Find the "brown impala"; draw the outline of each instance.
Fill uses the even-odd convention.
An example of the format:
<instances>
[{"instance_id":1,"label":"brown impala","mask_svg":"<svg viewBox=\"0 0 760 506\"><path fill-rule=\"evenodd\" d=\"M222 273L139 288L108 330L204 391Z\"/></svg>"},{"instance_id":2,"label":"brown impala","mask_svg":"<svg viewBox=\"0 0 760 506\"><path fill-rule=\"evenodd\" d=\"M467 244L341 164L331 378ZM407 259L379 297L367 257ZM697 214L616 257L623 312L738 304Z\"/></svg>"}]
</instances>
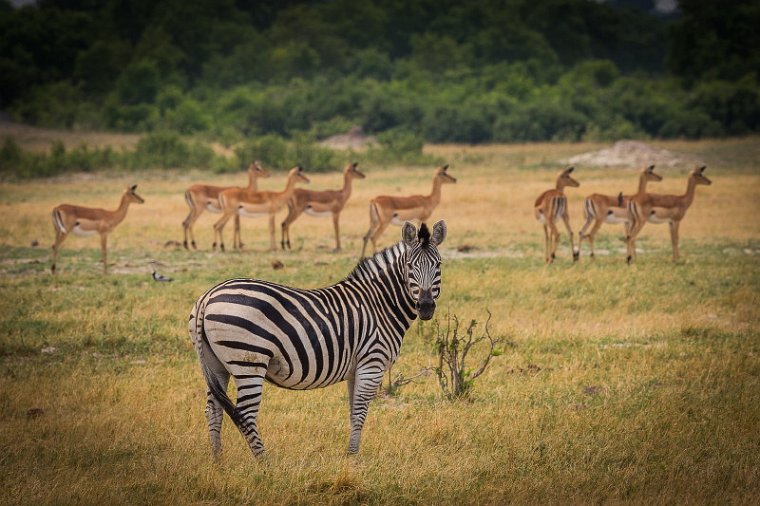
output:
<instances>
[{"instance_id":1,"label":"brown impala","mask_svg":"<svg viewBox=\"0 0 760 506\"><path fill-rule=\"evenodd\" d=\"M707 167L695 167L690 173L687 183L686 193L682 195L661 195L643 192L633 196L628 206L630 229L627 242L627 263L632 263L635 256L635 240L646 222L657 223L669 223L674 262L679 260L679 225L694 200L696 185L709 185L713 182L702 174Z\"/></svg>"},{"instance_id":2,"label":"brown impala","mask_svg":"<svg viewBox=\"0 0 760 506\"><path fill-rule=\"evenodd\" d=\"M422 223L429 218L441 200L441 185L448 183L456 183L457 179L447 173L449 165L445 165L436 169L433 179L432 192L428 195L415 195L403 197L387 196L377 196L370 203L370 224L368 232L364 235L361 257L364 257L368 241L372 241L373 251L376 250L377 241L389 224L400 226L406 221L418 220Z\"/></svg>"},{"instance_id":3,"label":"brown impala","mask_svg":"<svg viewBox=\"0 0 760 506\"><path fill-rule=\"evenodd\" d=\"M52 219L56 235L52 255L51 273L56 274L56 259L59 248L70 232L80 236L92 236L96 234L100 234L102 260L104 273L107 273L107 237L125 218L130 203L144 203L144 199L135 193L137 185L132 185L123 192L119 206L115 211L64 204L57 206L52 212Z\"/></svg>"},{"instance_id":4,"label":"brown impala","mask_svg":"<svg viewBox=\"0 0 760 506\"><path fill-rule=\"evenodd\" d=\"M219 195L222 191L236 187L226 187L198 184L189 187L185 193L185 199L190 209L190 213L183 222L184 239L183 244L186 250L188 247L188 235L193 249L197 249L192 228L194 224L203 212L206 210L213 213L222 213L218 199ZM249 183L245 190L252 192L257 191L257 179L260 177L268 177L269 173L262 167L260 161L254 161L248 168ZM235 215L235 228L238 234L240 225L239 216Z\"/></svg>"},{"instance_id":5,"label":"brown impala","mask_svg":"<svg viewBox=\"0 0 760 506\"><path fill-rule=\"evenodd\" d=\"M282 231L281 247L290 249L290 225L303 213L315 217L331 216L333 221L335 237L335 251L341 251L339 220L340 214L351 194L352 186L352 179L357 178L362 179L366 176L357 169L358 162L346 164L343 172L344 176L344 183L342 189L336 190L315 191L297 187L288 203L289 213L281 225Z\"/></svg>"},{"instance_id":6,"label":"brown impala","mask_svg":"<svg viewBox=\"0 0 760 506\"><path fill-rule=\"evenodd\" d=\"M603 223L624 223L627 237L629 230L628 212L627 207L632 195L625 195L621 193L615 197L601 194L593 194L586 198L584 204L584 213L587 220L579 233L579 248L583 238L588 238L590 246L590 256L594 258L594 237ZM638 193L644 193L649 181L661 181L663 177L653 172L655 165L650 165L641 171L639 180ZM595 224L587 235L586 231L593 222Z\"/></svg>"},{"instance_id":7,"label":"brown impala","mask_svg":"<svg viewBox=\"0 0 760 506\"><path fill-rule=\"evenodd\" d=\"M575 167L568 167L558 175L554 189L547 190L538 197L534 205L534 213L537 220L542 223L545 233L545 259L546 263L552 263L556 256L556 251L559 234L556 225L558 219L562 219L568 232L574 261L578 261L579 253L574 244L573 234L569 221L567 199L564 193L564 187L577 187L581 184L570 176Z\"/></svg>"},{"instance_id":8,"label":"brown impala","mask_svg":"<svg viewBox=\"0 0 760 506\"><path fill-rule=\"evenodd\" d=\"M218 234L220 248L224 252L223 229L228 220L235 215L246 217L269 215L270 245L270 251L276 250L275 241L275 214L286 205L292 196L295 189L295 185L299 182L309 183L309 179L303 174L303 167L295 166L289 172L285 189L280 192L270 191L254 192L238 189L230 189L220 192L219 201L222 208L223 215L214 225L215 238L212 248L216 248ZM236 229L233 239L233 247L237 249L242 248L239 231Z\"/></svg>"}]
</instances>

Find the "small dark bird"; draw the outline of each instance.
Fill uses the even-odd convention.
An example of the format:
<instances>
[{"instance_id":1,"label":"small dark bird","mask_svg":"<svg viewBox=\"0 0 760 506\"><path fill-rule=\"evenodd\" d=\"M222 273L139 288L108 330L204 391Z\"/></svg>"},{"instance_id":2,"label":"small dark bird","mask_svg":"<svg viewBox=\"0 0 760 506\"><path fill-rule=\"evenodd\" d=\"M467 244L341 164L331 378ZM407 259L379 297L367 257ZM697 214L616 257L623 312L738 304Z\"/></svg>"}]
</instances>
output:
<instances>
[{"instance_id":1,"label":"small dark bird","mask_svg":"<svg viewBox=\"0 0 760 506\"><path fill-rule=\"evenodd\" d=\"M152 270L152 277L154 281L161 282L169 282L173 281L173 278L167 277L163 275L158 273L154 270Z\"/></svg>"},{"instance_id":2,"label":"small dark bird","mask_svg":"<svg viewBox=\"0 0 760 506\"><path fill-rule=\"evenodd\" d=\"M284 264L280 261L279 260L275 260L271 262L271 265L274 270L278 270L284 268Z\"/></svg>"}]
</instances>

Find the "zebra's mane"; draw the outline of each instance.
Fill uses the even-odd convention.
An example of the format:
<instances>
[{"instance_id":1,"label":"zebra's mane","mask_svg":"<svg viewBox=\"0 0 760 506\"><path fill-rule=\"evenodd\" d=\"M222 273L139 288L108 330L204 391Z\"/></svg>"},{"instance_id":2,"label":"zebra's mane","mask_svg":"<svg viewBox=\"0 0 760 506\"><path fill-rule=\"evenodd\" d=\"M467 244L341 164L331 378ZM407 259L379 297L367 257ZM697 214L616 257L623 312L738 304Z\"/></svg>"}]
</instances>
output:
<instances>
[{"instance_id":1,"label":"zebra's mane","mask_svg":"<svg viewBox=\"0 0 760 506\"><path fill-rule=\"evenodd\" d=\"M390 265L388 260L395 264L404 252L406 248L404 241L399 242L380 251L376 252L373 256L362 258L345 279L355 279L361 277L362 274L371 275L375 272L387 270Z\"/></svg>"}]
</instances>

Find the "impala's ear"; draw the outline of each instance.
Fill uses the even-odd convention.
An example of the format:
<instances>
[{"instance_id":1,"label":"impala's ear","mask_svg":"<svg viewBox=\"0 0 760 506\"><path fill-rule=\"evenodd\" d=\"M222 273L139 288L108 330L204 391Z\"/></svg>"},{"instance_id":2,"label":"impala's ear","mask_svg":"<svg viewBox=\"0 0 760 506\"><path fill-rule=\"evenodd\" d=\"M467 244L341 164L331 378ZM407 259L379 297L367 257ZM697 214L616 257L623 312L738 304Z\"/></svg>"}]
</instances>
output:
<instances>
[{"instance_id":1,"label":"impala's ear","mask_svg":"<svg viewBox=\"0 0 760 506\"><path fill-rule=\"evenodd\" d=\"M410 246L416 244L417 240L417 230L414 224L408 221L403 224L402 230L402 238L403 242Z\"/></svg>"},{"instance_id":2,"label":"impala's ear","mask_svg":"<svg viewBox=\"0 0 760 506\"><path fill-rule=\"evenodd\" d=\"M130 186L130 190L134 192L136 190L137 186L135 183L134 185Z\"/></svg>"},{"instance_id":3,"label":"impala's ear","mask_svg":"<svg viewBox=\"0 0 760 506\"><path fill-rule=\"evenodd\" d=\"M355 170L358 165L358 162L353 162L352 165Z\"/></svg>"},{"instance_id":4,"label":"impala's ear","mask_svg":"<svg viewBox=\"0 0 760 506\"><path fill-rule=\"evenodd\" d=\"M701 174L702 173L705 171L706 167L707 166L701 166L699 170Z\"/></svg>"},{"instance_id":5,"label":"impala's ear","mask_svg":"<svg viewBox=\"0 0 760 506\"><path fill-rule=\"evenodd\" d=\"M446 237L447 229L445 221L441 220L434 224L431 237L431 243L436 247L443 243Z\"/></svg>"},{"instance_id":6,"label":"impala's ear","mask_svg":"<svg viewBox=\"0 0 760 506\"><path fill-rule=\"evenodd\" d=\"M655 167L655 165L650 165L647 169L650 173L654 171Z\"/></svg>"},{"instance_id":7,"label":"impala's ear","mask_svg":"<svg viewBox=\"0 0 760 506\"><path fill-rule=\"evenodd\" d=\"M443 172L446 172L449 167L449 164L447 164L443 166L442 169Z\"/></svg>"},{"instance_id":8,"label":"impala's ear","mask_svg":"<svg viewBox=\"0 0 760 506\"><path fill-rule=\"evenodd\" d=\"M570 167L568 167L565 172L568 174L572 173L574 171L574 167L572 166Z\"/></svg>"}]
</instances>

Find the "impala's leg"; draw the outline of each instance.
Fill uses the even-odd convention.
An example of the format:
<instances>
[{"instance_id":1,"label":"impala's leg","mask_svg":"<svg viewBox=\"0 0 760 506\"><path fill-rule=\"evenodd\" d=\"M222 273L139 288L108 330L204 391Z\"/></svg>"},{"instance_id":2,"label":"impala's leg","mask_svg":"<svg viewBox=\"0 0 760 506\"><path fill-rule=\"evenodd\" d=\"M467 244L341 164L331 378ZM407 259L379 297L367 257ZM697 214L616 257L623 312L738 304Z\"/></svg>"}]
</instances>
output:
<instances>
[{"instance_id":1,"label":"impala's leg","mask_svg":"<svg viewBox=\"0 0 760 506\"><path fill-rule=\"evenodd\" d=\"M269 215L269 221L270 243L270 251L276 251L276 245L275 222L275 214L273 213Z\"/></svg>"},{"instance_id":2,"label":"impala's leg","mask_svg":"<svg viewBox=\"0 0 760 506\"><path fill-rule=\"evenodd\" d=\"M234 222L235 233L234 240L234 248L242 250L243 249L243 245L242 241L241 232L240 215L236 213L235 215Z\"/></svg>"},{"instance_id":3,"label":"impala's leg","mask_svg":"<svg viewBox=\"0 0 760 506\"><path fill-rule=\"evenodd\" d=\"M383 233L390 223L389 221L387 222L380 222L378 226L372 236L371 240L373 248L373 252L377 250L377 241Z\"/></svg>"},{"instance_id":4,"label":"impala's leg","mask_svg":"<svg viewBox=\"0 0 760 506\"><path fill-rule=\"evenodd\" d=\"M586 237L587 237L590 245L590 255L592 258L595 256L594 251L594 242L595 236L604 221L597 219L593 226L591 230ZM579 249L580 247L580 242L583 237L579 237Z\"/></svg>"},{"instance_id":5,"label":"impala's leg","mask_svg":"<svg viewBox=\"0 0 760 506\"><path fill-rule=\"evenodd\" d=\"M225 250L223 240L223 229L227 222L232 216L232 214L225 213L214 225L214 241L212 245L212 250L216 250L217 242L217 235L220 248L222 252Z\"/></svg>"},{"instance_id":6,"label":"impala's leg","mask_svg":"<svg viewBox=\"0 0 760 506\"><path fill-rule=\"evenodd\" d=\"M374 233L379 226L379 215L374 203L370 203L369 212L370 217L370 221L369 228L363 239L363 243L362 252L360 258L364 258L365 254L367 243L373 236ZM373 247L375 247L375 242L373 238Z\"/></svg>"},{"instance_id":7,"label":"impala's leg","mask_svg":"<svg viewBox=\"0 0 760 506\"><path fill-rule=\"evenodd\" d=\"M193 249L196 249L196 245L192 228L195 223L202 212L202 207L199 211L196 207L191 207L190 212L186 218L182 223L184 236L183 245L185 249L189 249L188 244L188 238L190 239Z\"/></svg>"},{"instance_id":8,"label":"impala's leg","mask_svg":"<svg viewBox=\"0 0 760 506\"><path fill-rule=\"evenodd\" d=\"M287 245L287 250L291 250L290 236L289 232L290 226L300 215L301 213L292 202L288 202L288 214L285 219L281 224L281 247L284 251Z\"/></svg>"},{"instance_id":9,"label":"impala's leg","mask_svg":"<svg viewBox=\"0 0 760 506\"><path fill-rule=\"evenodd\" d=\"M553 219L549 220L550 238L551 247L550 248L550 263L554 261L556 257L556 250L558 245L559 239L559 232Z\"/></svg>"},{"instance_id":10,"label":"impala's leg","mask_svg":"<svg viewBox=\"0 0 760 506\"><path fill-rule=\"evenodd\" d=\"M349 392L352 393L351 414L351 433L349 441L348 454L358 454L362 429L367 415L369 404L372 399L375 395L384 375L385 370L376 364L358 366L354 380L354 385L349 387Z\"/></svg>"},{"instance_id":11,"label":"impala's leg","mask_svg":"<svg viewBox=\"0 0 760 506\"><path fill-rule=\"evenodd\" d=\"M679 228L680 222L676 221L670 221L669 223L671 239L673 251L673 261L678 262L680 258L679 249L678 242L679 244Z\"/></svg>"},{"instance_id":12,"label":"impala's leg","mask_svg":"<svg viewBox=\"0 0 760 506\"><path fill-rule=\"evenodd\" d=\"M547 224L544 224L543 226L545 234L545 262L548 263L550 262L550 256L549 258L550 248L550 243L549 228Z\"/></svg>"},{"instance_id":13,"label":"impala's leg","mask_svg":"<svg viewBox=\"0 0 760 506\"><path fill-rule=\"evenodd\" d=\"M562 214L562 219L569 235L572 255L573 261L577 261L579 259L580 249L575 247L573 233L570 224L569 220L569 216L566 212Z\"/></svg>"},{"instance_id":14,"label":"impala's leg","mask_svg":"<svg viewBox=\"0 0 760 506\"><path fill-rule=\"evenodd\" d=\"M238 415L238 426L255 457L261 456L264 452L264 446L257 427L257 419L260 406L264 380L266 373L267 363L257 363L254 367L246 368L246 374L234 378L237 388L236 411Z\"/></svg>"},{"instance_id":15,"label":"impala's leg","mask_svg":"<svg viewBox=\"0 0 760 506\"><path fill-rule=\"evenodd\" d=\"M341 251L340 236L340 231L339 220L340 212L333 212L332 217L334 228L336 246L334 250L336 252Z\"/></svg>"},{"instance_id":16,"label":"impala's leg","mask_svg":"<svg viewBox=\"0 0 760 506\"><path fill-rule=\"evenodd\" d=\"M108 269L107 258L107 234L101 232L100 238L101 246L101 250L104 274L107 274Z\"/></svg>"},{"instance_id":17,"label":"impala's leg","mask_svg":"<svg viewBox=\"0 0 760 506\"><path fill-rule=\"evenodd\" d=\"M52 254L51 271L52 275L56 273L56 264L57 254L60 246L64 241L67 236L68 235L57 230L56 231L56 236L55 241L52 247Z\"/></svg>"},{"instance_id":18,"label":"impala's leg","mask_svg":"<svg viewBox=\"0 0 760 506\"><path fill-rule=\"evenodd\" d=\"M633 224L630 228L629 234L627 240L627 263L631 264L636 256L635 240L638 235L646 222L645 220L636 219Z\"/></svg>"}]
</instances>

